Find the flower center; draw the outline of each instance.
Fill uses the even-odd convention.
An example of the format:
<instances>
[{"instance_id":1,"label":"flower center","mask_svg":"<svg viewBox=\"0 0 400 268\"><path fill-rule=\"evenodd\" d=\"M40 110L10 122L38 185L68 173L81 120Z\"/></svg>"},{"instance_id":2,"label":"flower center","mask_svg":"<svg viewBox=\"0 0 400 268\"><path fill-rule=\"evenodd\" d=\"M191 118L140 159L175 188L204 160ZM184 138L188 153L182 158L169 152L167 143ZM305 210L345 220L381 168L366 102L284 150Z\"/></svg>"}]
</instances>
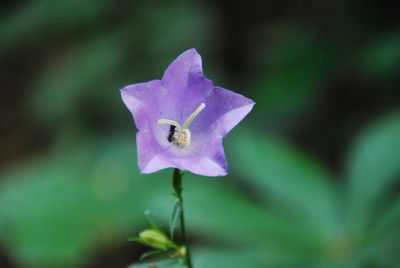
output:
<instances>
[{"instance_id":1,"label":"flower center","mask_svg":"<svg viewBox=\"0 0 400 268\"><path fill-rule=\"evenodd\" d=\"M170 125L170 129L167 138L168 141L173 143L181 147L186 147L190 145L191 141L191 134L189 129L188 128L190 124L205 107L206 105L202 102L199 107L194 111L184 123L182 126L177 122L172 120L166 119L160 119L157 121L159 125L168 124Z\"/></svg>"}]
</instances>

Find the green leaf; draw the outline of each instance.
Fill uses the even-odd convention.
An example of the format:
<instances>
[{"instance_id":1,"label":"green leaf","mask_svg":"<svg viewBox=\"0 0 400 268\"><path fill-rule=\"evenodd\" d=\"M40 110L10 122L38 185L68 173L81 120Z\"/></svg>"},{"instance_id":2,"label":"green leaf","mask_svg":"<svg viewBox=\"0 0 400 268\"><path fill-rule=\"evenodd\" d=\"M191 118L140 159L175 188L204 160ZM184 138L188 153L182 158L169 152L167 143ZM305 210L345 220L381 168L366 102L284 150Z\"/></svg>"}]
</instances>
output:
<instances>
[{"instance_id":1,"label":"green leaf","mask_svg":"<svg viewBox=\"0 0 400 268\"><path fill-rule=\"evenodd\" d=\"M205 243L219 243L233 245L255 245L259 246L272 245L275 247L281 247L290 248L291 252L312 248L314 255L319 250L318 239L314 231L308 230L308 223L302 223L294 222L290 219L286 219L279 216L275 213L255 203L251 200L240 190L236 189L232 184L232 178L220 179L211 178L209 179L191 174L187 174L184 181L184 189L183 193L186 229L189 239L194 235L201 238ZM157 210L160 218L165 218L169 216L169 200L168 196L162 196L157 198L153 198L152 203L148 205Z\"/></svg>"},{"instance_id":2,"label":"green leaf","mask_svg":"<svg viewBox=\"0 0 400 268\"><path fill-rule=\"evenodd\" d=\"M366 227L369 223L375 213L380 213L381 209L378 204L389 197L385 194L390 190L390 187L398 177L400 173L400 112L397 111L386 115L371 126L363 131L356 141L349 157L349 164L347 174L349 181L349 188L351 195L349 212L351 228L359 233L364 232Z\"/></svg>"},{"instance_id":3,"label":"green leaf","mask_svg":"<svg viewBox=\"0 0 400 268\"><path fill-rule=\"evenodd\" d=\"M272 207L283 214L290 215L290 218L307 224L311 232L330 236L335 235L337 223L337 188L332 184L330 175L322 165L305 154L298 151L284 142L257 132L243 129L235 132L234 136L228 138L228 148L231 160L232 173L241 175L245 184L253 191L254 198L261 201L267 206Z\"/></svg>"},{"instance_id":4,"label":"green leaf","mask_svg":"<svg viewBox=\"0 0 400 268\"><path fill-rule=\"evenodd\" d=\"M143 264L134 264L129 266L128 268L151 268L155 267L160 268L185 268L186 266L181 263L182 262L177 259L168 259L166 260L158 261L142 263Z\"/></svg>"},{"instance_id":5,"label":"green leaf","mask_svg":"<svg viewBox=\"0 0 400 268\"><path fill-rule=\"evenodd\" d=\"M195 248L194 261L193 259L194 267L218 267L241 268L246 267L255 268L274 267L278 268L299 267L321 267L312 265L312 260L305 263L304 256L291 252L288 255L287 251L278 251L280 250L265 247L259 248L254 246L252 247L226 248L216 248L212 247L204 248Z\"/></svg>"},{"instance_id":6,"label":"green leaf","mask_svg":"<svg viewBox=\"0 0 400 268\"><path fill-rule=\"evenodd\" d=\"M117 103L118 95L107 90L109 86L114 86L118 88L119 84L110 85L117 79L114 72L124 58L120 46L121 31L105 34L74 46L62 54L64 55L50 62L34 82L32 92L28 102L28 108L37 119L54 127L54 122L60 120L64 121L63 127L72 120L81 120L82 110L78 107L89 98L92 105L97 105L106 101L102 97L107 96L110 103L105 109L108 109ZM98 94L93 95L94 91Z\"/></svg>"},{"instance_id":7,"label":"green leaf","mask_svg":"<svg viewBox=\"0 0 400 268\"><path fill-rule=\"evenodd\" d=\"M90 1L83 1L75 0L65 1L57 3L51 0L43 0L41 1L27 2L17 8L12 10L1 17L0 24L0 31L2 34L2 41L0 44L0 54L27 44L32 45L44 40L48 34L57 35L74 30L78 31L87 32L92 30L90 26L94 23L99 23L109 11L112 6L112 2L108 0Z\"/></svg>"},{"instance_id":8,"label":"green leaf","mask_svg":"<svg viewBox=\"0 0 400 268\"><path fill-rule=\"evenodd\" d=\"M157 196L166 190L160 187L161 180L158 174L152 175L151 179L137 175L135 157L132 137L115 136L114 138L101 139L97 138L87 139L80 137L76 140L70 138L69 142L52 150L47 156L42 156L23 164L19 164L18 169L3 172L0 177L0 230L0 240L3 245L7 245L7 252L23 266L50 267L70 266L81 267L98 247L109 247L121 243L128 243L122 238L132 236L132 232L138 232L145 222L142 212L147 206L148 200L152 198L145 189L149 189Z\"/></svg>"},{"instance_id":9,"label":"green leaf","mask_svg":"<svg viewBox=\"0 0 400 268\"><path fill-rule=\"evenodd\" d=\"M194 254L195 259L193 260L194 264L194 267L220 267L239 268L248 267L255 268L259 268L266 267L266 263L274 263L267 259L268 253L266 252L261 253L260 250L248 248L241 248L237 249L233 248L226 249L214 248L208 248L206 249L195 249L196 254Z\"/></svg>"},{"instance_id":10,"label":"green leaf","mask_svg":"<svg viewBox=\"0 0 400 268\"><path fill-rule=\"evenodd\" d=\"M258 61L267 63L259 69L263 70L258 76L255 87L257 88L255 98L257 102L254 112L258 113L258 124L261 122L269 122L265 125L269 129L272 127L285 130L296 125L301 124L302 120L298 120L300 116L310 112L309 107L313 105L317 99L317 93L322 89L321 85L328 77L340 57L337 57L337 48L332 51L332 45L325 40L322 40L313 32L301 27L285 26L278 24L270 28L268 45L263 47L267 49L261 53L258 50L257 57ZM264 59L260 60L260 55L264 55Z\"/></svg>"},{"instance_id":11,"label":"green leaf","mask_svg":"<svg viewBox=\"0 0 400 268\"><path fill-rule=\"evenodd\" d=\"M383 216L378 220L377 224L373 226L373 230L369 233L368 240L370 244L374 243L378 240L384 239L388 237L393 236L393 234L399 232L399 230L398 226L400 226L400 198L397 199L397 200ZM400 241L400 236L399 239Z\"/></svg>"},{"instance_id":12,"label":"green leaf","mask_svg":"<svg viewBox=\"0 0 400 268\"><path fill-rule=\"evenodd\" d=\"M140 243L141 241L141 239L137 237L134 237L126 239L131 242L136 242Z\"/></svg>"},{"instance_id":13,"label":"green leaf","mask_svg":"<svg viewBox=\"0 0 400 268\"><path fill-rule=\"evenodd\" d=\"M182 202L178 199L176 199L173 210L170 220L170 235L171 239L174 239L174 232L179 222L180 216L182 212Z\"/></svg>"}]
</instances>

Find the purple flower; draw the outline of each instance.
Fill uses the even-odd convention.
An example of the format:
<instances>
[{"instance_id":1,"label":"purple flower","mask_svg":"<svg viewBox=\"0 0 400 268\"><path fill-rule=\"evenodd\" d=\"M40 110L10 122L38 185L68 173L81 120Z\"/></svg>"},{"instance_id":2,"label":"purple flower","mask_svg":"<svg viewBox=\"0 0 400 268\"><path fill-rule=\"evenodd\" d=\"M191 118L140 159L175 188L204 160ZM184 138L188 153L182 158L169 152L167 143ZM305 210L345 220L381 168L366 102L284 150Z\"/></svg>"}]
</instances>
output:
<instances>
[{"instance_id":1,"label":"purple flower","mask_svg":"<svg viewBox=\"0 0 400 268\"><path fill-rule=\"evenodd\" d=\"M183 53L167 68L162 79L125 86L121 91L123 101L132 114L138 131L137 136L138 161L141 173L151 173L166 168L173 167L206 176L222 176L227 174L228 170L222 142L222 138L250 112L255 103L251 100L241 95L214 85L203 73L201 57L195 49L189 49Z\"/></svg>"}]
</instances>

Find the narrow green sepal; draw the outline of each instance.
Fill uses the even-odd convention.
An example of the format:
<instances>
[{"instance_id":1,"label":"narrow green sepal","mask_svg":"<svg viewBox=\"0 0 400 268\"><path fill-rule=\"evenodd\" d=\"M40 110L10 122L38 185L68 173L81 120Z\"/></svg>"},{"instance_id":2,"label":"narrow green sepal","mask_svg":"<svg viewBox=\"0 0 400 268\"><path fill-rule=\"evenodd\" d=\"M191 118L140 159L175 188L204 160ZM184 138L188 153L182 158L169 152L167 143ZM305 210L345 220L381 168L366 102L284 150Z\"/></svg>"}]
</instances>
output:
<instances>
[{"instance_id":1,"label":"narrow green sepal","mask_svg":"<svg viewBox=\"0 0 400 268\"><path fill-rule=\"evenodd\" d=\"M151 228L152 229L162 232L161 230L155 222L150 218L149 214L146 214L145 212L145 216L147 221Z\"/></svg>"},{"instance_id":2,"label":"narrow green sepal","mask_svg":"<svg viewBox=\"0 0 400 268\"><path fill-rule=\"evenodd\" d=\"M165 250L155 249L157 250L153 250L148 252L143 253L140 257L140 261L141 261L146 258L157 254L165 252L163 251Z\"/></svg>"},{"instance_id":3,"label":"narrow green sepal","mask_svg":"<svg viewBox=\"0 0 400 268\"><path fill-rule=\"evenodd\" d=\"M173 210L170 220L170 236L172 240L174 237L174 232L179 222L180 216L182 212L182 203L180 199L176 199Z\"/></svg>"}]
</instances>

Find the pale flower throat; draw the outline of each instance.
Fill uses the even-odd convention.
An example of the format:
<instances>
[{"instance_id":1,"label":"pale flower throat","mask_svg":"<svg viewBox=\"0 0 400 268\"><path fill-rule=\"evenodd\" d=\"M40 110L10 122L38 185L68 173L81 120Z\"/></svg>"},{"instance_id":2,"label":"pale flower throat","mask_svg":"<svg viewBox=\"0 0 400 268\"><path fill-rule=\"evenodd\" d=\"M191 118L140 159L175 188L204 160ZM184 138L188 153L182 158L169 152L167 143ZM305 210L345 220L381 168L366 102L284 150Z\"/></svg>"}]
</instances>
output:
<instances>
[{"instance_id":1,"label":"pale flower throat","mask_svg":"<svg viewBox=\"0 0 400 268\"><path fill-rule=\"evenodd\" d=\"M159 119L157 122L159 125L168 124L170 125L169 136L168 134L167 140L181 147L186 147L190 145L191 141L191 134L189 129L188 128L190 124L197 116L206 106L204 103L201 103L199 107L194 111L184 123L182 127L178 122L172 120L166 119Z\"/></svg>"}]
</instances>

